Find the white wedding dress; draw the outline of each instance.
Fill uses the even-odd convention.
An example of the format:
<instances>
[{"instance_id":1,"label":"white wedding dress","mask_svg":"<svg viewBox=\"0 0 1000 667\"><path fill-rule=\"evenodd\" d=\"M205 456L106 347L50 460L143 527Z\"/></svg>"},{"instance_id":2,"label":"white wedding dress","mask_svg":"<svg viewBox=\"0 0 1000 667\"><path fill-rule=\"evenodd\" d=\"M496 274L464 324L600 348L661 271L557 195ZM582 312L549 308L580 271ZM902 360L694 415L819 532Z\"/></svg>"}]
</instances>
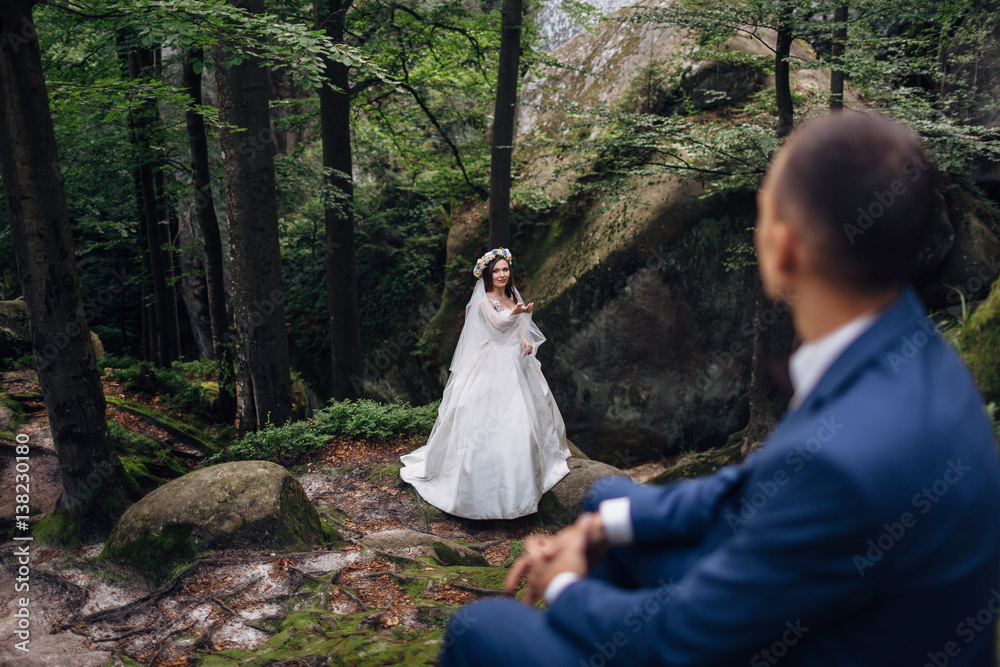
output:
<instances>
[{"instance_id":1,"label":"white wedding dress","mask_svg":"<svg viewBox=\"0 0 1000 667\"><path fill-rule=\"evenodd\" d=\"M426 501L449 514L472 519L512 519L536 512L540 497L570 471L565 460L569 456L564 423L536 358L537 348L545 339L527 312L517 315L489 299L480 278L466 309L466 319L452 362L439 413L426 445L400 458L404 466L399 473ZM529 341L533 349L529 355L522 354L522 337Z\"/></svg>"}]
</instances>

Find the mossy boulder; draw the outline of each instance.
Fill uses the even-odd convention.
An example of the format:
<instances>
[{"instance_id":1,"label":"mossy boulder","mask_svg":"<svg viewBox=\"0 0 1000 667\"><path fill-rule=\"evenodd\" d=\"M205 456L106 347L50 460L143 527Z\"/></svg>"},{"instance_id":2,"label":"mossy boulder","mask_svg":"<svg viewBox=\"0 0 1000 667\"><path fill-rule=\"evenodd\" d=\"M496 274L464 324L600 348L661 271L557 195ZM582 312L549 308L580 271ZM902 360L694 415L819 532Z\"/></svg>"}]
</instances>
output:
<instances>
[{"instance_id":1,"label":"mossy boulder","mask_svg":"<svg viewBox=\"0 0 1000 667\"><path fill-rule=\"evenodd\" d=\"M571 471L542 497L539 508L543 521L565 524L571 522L582 509L584 501L592 486L600 479L613 476L628 477L625 473L613 466L597 461L575 457L571 457L566 461Z\"/></svg>"},{"instance_id":2,"label":"mossy boulder","mask_svg":"<svg viewBox=\"0 0 1000 667\"><path fill-rule=\"evenodd\" d=\"M155 579L163 579L172 568L208 549L241 548L281 551L300 551L334 537L323 524L298 481L283 467L267 461L240 461L213 466L190 473L159 487L127 510L116 525L105 546L102 557L134 568Z\"/></svg>"},{"instance_id":3,"label":"mossy boulder","mask_svg":"<svg viewBox=\"0 0 1000 667\"><path fill-rule=\"evenodd\" d=\"M22 297L15 300L0 301L0 359L18 357L31 352L31 337L28 322L26 303ZM96 358L100 359L104 354L104 348L97 334L91 330L90 334Z\"/></svg>"},{"instance_id":4,"label":"mossy boulder","mask_svg":"<svg viewBox=\"0 0 1000 667\"><path fill-rule=\"evenodd\" d=\"M426 547L428 554L444 565L481 566L485 567L490 565L483 555L458 542L430 534L409 530L390 530L371 534L362 539L361 544L365 547L379 551L388 552L415 547Z\"/></svg>"},{"instance_id":5,"label":"mossy boulder","mask_svg":"<svg viewBox=\"0 0 1000 667\"><path fill-rule=\"evenodd\" d=\"M730 446L699 452L690 453L680 457L671 466L655 477L651 479L646 483L653 485L665 484L676 480L697 478L710 474L727 465L740 463L743 458L740 445Z\"/></svg>"},{"instance_id":6,"label":"mossy boulder","mask_svg":"<svg viewBox=\"0 0 1000 667\"><path fill-rule=\"evenodd\" d=\"M924 281L918 283L919 292L927 306L932 310L947 309L952 315L959 316L961 300L972 301L994 281L1000 268L1000 240L974 211L959 210L950 212L950 223L954 230L952 247L943 257L933 273Z\"/></svg>"},{"instance_id":7,"label":"mossy boulder","mask_svg":"<svg viewBox=\"0 0 1000 667\"><path fill-rule=\"evenodd\" d=\"M967 320L960 333L959 346L981 392L987 402L1000 403L1000 280L992 285L988 299L978 307Z\"/></svg>"}]
</instances>

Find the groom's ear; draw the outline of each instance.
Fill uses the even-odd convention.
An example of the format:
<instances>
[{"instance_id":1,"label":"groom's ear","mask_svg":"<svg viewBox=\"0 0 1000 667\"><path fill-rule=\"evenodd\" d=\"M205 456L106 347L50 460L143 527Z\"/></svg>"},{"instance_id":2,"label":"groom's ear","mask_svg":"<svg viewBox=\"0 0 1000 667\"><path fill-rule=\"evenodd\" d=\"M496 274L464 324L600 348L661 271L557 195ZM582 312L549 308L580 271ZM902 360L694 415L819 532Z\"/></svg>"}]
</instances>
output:
<instances>
[{"instance_id":1,"label":"groom's ear","mask_svg":"<svg viewBox=\"0 0 1000 667\"><path fill-rule=\"evenodd\" d=\"M775 266L783 276L793 276L800 273L810 249L804 242L803 236L794 224L778 219L775 223L774 233L775 255Z\"/></svg>"}]
</instances>

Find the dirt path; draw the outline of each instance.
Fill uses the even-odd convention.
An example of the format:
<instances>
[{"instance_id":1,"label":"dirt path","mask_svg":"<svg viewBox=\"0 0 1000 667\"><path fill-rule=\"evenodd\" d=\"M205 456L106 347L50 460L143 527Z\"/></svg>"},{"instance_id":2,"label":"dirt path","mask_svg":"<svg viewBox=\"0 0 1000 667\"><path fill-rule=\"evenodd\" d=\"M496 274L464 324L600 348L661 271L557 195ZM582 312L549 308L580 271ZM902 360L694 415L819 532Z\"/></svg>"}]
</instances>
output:
<instances>
[{"instance_id":1,"label":"dirt path","mask_svg":"<svg viewBox=\"0 0 1000 667\"><path fill-rule=\"evenodd\" d=\"M15 593L24 543L6 542L0 546L0 665L124 665L121 655L145 665L242 664L242 658L262 651L272 656L300 655L309 641L317 642L315 661L282 664L355 664L352 658L321 657L325 655L371 655L378 665L398 660L431 665L449 612L498 586L513 542L541 529L536 515L512 521L473 521L447 515L427 505L398 478L399 456L424 444L420 438L370 442L337 437L311 461L293 469L316 508L336 522L345 542L341 548L293 554L241 551L214 552L159 589L96 561L103 545L98 543L67 551L41 546L30 547L30 654L15 650L20 593ZM461 568L435 562L422 547L382 554L359 546L362 538L373 533L402 527L460 541L480 552L493 567ZM44 409L30 399L22 401L27 422L16 432L27 434L38 447L31 456L32 504L43 512L51 511L61 486ZM171 435L124 410L109 407L108 418L161 443ZM0 441L0 506L13 501L13 443ZM37 392L37 386L24 374L6 374L2 379L9 392ZM648 465L636 470L637 478L656 470Z\"/></svg>"}]
</instances>

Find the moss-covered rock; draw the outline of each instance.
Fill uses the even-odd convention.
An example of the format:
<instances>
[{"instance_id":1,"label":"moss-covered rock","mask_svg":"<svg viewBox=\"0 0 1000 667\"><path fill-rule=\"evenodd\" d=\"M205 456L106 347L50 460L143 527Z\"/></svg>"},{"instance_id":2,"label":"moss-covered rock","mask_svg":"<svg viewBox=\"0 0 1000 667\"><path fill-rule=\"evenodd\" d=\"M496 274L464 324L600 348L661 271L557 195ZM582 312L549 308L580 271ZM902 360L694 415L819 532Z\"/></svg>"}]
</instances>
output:
<instances>
[{"instance_id":1,"label":"moss-covered rock","mask_svg":"<svg viewBox=\"0 0 1000 667\"><path fill-rule=\"evenodd\" d=\"M959 338L959 346L980 390L987 402L1000 403L1000 280L992 286L988 299L974 311L962 328Z\"/></svg>"},{"instance_id":2,"label":"moss-covered rock","mask_svg":"<svg viewBox=\"0 0 1000 667\"><path fill-rule=\"evenodd\" d=\"M456 541L443 538L431 534L408 530L390 530L367 535L361 542L363 546L380 551L387 552L415 547L428 547L428 555L432 555L440 563L446 565L489 566L483 555Z\"/></svg>"},{"instance_id":3,"label":"moss-covered rock","mask_svg":"<svg viewBox=\"0 0 1000 667\"><path fill-rule=\"evenodd\" d=\"M664 484L675 480L695 478L710 474L726 465L738 463L742 460L741 446L736 445L700 452L690 453L678 458L674 464L655 477L648 481L648 484Z\"/></svg>"},{"instance_id":4,"label":"moss-covered rock","mask_svg":"<svg viewBox=\"0 0 1000 667\"><path fill-rule=\"evenodd\" d=\"M602 462L574 457L567 459L570 472L543 496L539 505L539 514L544 522L562 525L570 523L582 509L584 501L593 484L599 479L616 476L627 477L625 473L613 466Z\"/></svg>"},{"instance_id":5,"label":"moss-covered rock","mask_svg":"<svg viewBox=\"0 0 1000 667\"><path fill-rule=\"evenodd\" d=\"M0 301L0 358L18 357L31 352L31 340L26 307L26 303L22 297L15 300L5 301ZM90 335L95 354L95 358L99 359L104 356L104 348L97 334L91 331Z\"/></svg>"},{"instance_id":6,"label":"moss-covered rock","mask_svg":"<svg viewBox=\"0 0 1000 667\"><path fill-rule=\"evenodd\" d=\"M933 310L953 307L959 304L959 293L968 301L975 299L979 293L985 291L996 277L1000 266L1000 240L980 218L975 211L958 209L948 212L954 232L954 242L932 274L919 284L919 292L927 306Z\"/></svg>"},{"instance_id":7,"label":"moss-covered rock","mask_svg":"<svg viewBox=\"0 0 1000 667\"><path fill-rule=\"evenodd\" d=\"M164 578L177 565L208 549L229 548L270 549L280 551L298 551L334 537L321 521L297 480L283 467L265 461L243 461L217 465L190 473L158 488L127 510L115 527L105 546L101 557L132 567L155 580Z\"/></svg>"},{"instance_id":8,"label":"moss-covered rock","mask_svg":"<svg viewBox=\"0 0 1000 667\"><path fill-rule=\"evenodd\" d=\"M27 508L27 514L18 514L18 504L12 502L0 507L0 537L6 538L15 534L25 534L19 532L15 533L15 527L18 516L27 516L29 524L37 523L37 517L42 513L36 507L29 505Z\"/></svg>"}]
</instances>

